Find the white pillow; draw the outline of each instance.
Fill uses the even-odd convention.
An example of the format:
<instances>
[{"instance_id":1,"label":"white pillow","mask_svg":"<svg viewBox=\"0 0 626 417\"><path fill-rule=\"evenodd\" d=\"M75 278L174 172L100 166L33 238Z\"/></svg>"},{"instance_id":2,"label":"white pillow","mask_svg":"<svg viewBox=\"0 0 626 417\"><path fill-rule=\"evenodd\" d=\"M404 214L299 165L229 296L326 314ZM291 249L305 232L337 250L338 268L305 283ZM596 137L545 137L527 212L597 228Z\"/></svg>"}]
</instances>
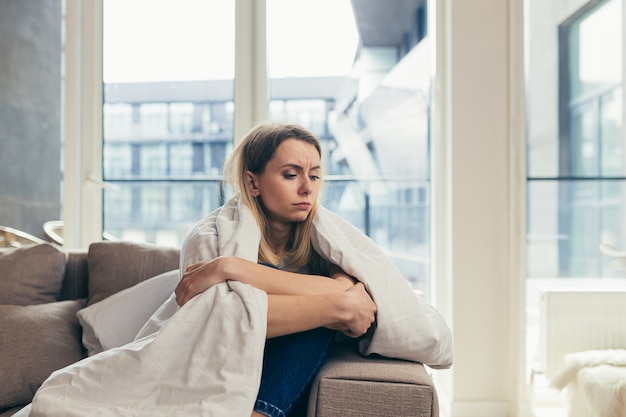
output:
<instances>
[{"instance_id":1,"label":"white pillow","mask_svg":"<svg viewBox=\"0 0 626 417\"><path fill-rule=\"evenodd\" d=\"M121 346L133 341L138 333L153 314L172 294L180 279L179 270L175 269L150 278L110 296L103 300L78 311L77 316L83 329L82 341L90 356L108 349Z\"/></svg>"}]
</instances>

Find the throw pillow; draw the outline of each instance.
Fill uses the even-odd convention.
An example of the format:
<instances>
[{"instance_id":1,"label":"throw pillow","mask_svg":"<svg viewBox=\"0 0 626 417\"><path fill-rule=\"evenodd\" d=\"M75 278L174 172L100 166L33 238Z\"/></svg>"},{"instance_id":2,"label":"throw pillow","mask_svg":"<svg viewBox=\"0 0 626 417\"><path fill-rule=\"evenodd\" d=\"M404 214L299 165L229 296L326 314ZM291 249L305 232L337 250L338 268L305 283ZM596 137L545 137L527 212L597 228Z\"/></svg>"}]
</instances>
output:
<instances>
[{"instance_id":1,"label":"throw pillow","mask_svg":"<svg viewBox=\"0 0 626 417\"><path fill-rule=\"evenodd\" d=\"M118 242L106 241L91 244L88 251L89 287L89 296L87 304L91 305L111 295L134 285L158 274L179 268L179 249L163 247L155 245L126 242Z\"/></svg>"},{"instance_id":2,"label":"throw pillow","mask_svg":"<svg viewBox=\"0 0 626 417\"><path fill-rule=\"evenodd\" d=\"M28 403L31 401L37 389L52 372L82 359L83 351L80 339L80 328L76 315L77 311L84 306L84 300L71 300L28 306L0 305L0 376L0 409Z\"/></svg>"},{"instance_id":3,"label":"throw pillow","mask_svg":"<svg viewBox=\"0 0 626 417\"><path fill-rule=\"evenodd\" d=\"M27 305L50 303L58 300L65 272L66 255L64 251L50 244L38 244L0 252L0 304Z\"/></svg>"},{"instance_id":4,"label":"throw pillow","mask_svg":"<svg viewBox=\"0 0 626 417\"><path fill-rule=\"evenodd\" d=\"M77 314L80 323L83 328L83 344L87 349L89 356L111 348L121 346L134 340L140 330L152 315L168 298L173 292L179 281L179 270L177 269L156 276L110 296L81 310Z\"/></svg>"}]
</instances>

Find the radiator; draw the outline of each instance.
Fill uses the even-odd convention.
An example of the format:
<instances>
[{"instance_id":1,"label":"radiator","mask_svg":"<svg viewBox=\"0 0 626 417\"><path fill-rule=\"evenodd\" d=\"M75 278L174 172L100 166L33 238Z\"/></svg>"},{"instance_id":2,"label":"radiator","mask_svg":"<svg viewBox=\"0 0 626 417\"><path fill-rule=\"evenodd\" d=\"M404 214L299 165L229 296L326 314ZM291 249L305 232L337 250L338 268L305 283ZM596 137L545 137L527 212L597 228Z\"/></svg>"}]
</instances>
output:
<instances>
[{"instance_id":1,"label":"radiator","mask_svg":"<svg viewBox=\"0 0 626 417\"><path fill-rule=\"evenodd\" d=\"M626 291L623 287L616 291L603 289L586 291L580 290L548 290L540 292L540 361L543 365L543 370L549 380L562 366L564 354L588 350L626 348Z\"/></svg>"}]
</instances>

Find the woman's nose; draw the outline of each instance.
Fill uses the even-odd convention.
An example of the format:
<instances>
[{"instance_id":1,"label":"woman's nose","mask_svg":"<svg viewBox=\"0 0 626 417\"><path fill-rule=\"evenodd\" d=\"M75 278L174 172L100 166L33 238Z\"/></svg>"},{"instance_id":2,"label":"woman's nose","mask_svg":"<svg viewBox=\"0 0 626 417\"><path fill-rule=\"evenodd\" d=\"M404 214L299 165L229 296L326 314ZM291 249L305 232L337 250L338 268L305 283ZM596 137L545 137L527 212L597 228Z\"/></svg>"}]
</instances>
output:
<instances>
[{"instance_id":1,"label":"woman's nose","mask_svg":"<svg viewBox=\"0 0 626 417\"><path fill-rule=\"evenodd\" d=\"M312 191L312 180L308 177L304 177L303 181L302 181L300 189L301 189L301 193L307 195L311 193Z\"/></svg>"}]
</instances>

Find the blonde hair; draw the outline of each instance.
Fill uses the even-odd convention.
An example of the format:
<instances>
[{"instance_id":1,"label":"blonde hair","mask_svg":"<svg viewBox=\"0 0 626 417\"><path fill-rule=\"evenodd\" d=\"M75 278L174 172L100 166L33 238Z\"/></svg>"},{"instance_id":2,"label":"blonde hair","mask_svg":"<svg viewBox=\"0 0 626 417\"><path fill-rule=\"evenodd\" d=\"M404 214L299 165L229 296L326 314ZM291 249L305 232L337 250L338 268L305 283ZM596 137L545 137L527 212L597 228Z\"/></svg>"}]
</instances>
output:
<instances>
[{"instance_id":1,"label":"blonde hair","mask_svg":"<svg viewBox=\"0 0 626 417\"><path fill-rule=\"evenodd\" d=\"M314 146L322 159L321 145L319 139L307 130L300 126L291 124L263 123L256 126L244 136L227 159L224 166L224 178L240 198L251 210L261 231L258 261L270 263L276 265L281 260L272 250L267 239L268 224L266 216L258 199L254 197L246 182L246 171L256 174L262 174L280 144L288 139L302 140ZM316 254L312 246L310 237L313 221L318 208L319 202L315 201L309 214L304 221L293 223L291 237L287 247L287 267L296 270L310 263L316 258Z\"/></svg>"}]
</instances>

